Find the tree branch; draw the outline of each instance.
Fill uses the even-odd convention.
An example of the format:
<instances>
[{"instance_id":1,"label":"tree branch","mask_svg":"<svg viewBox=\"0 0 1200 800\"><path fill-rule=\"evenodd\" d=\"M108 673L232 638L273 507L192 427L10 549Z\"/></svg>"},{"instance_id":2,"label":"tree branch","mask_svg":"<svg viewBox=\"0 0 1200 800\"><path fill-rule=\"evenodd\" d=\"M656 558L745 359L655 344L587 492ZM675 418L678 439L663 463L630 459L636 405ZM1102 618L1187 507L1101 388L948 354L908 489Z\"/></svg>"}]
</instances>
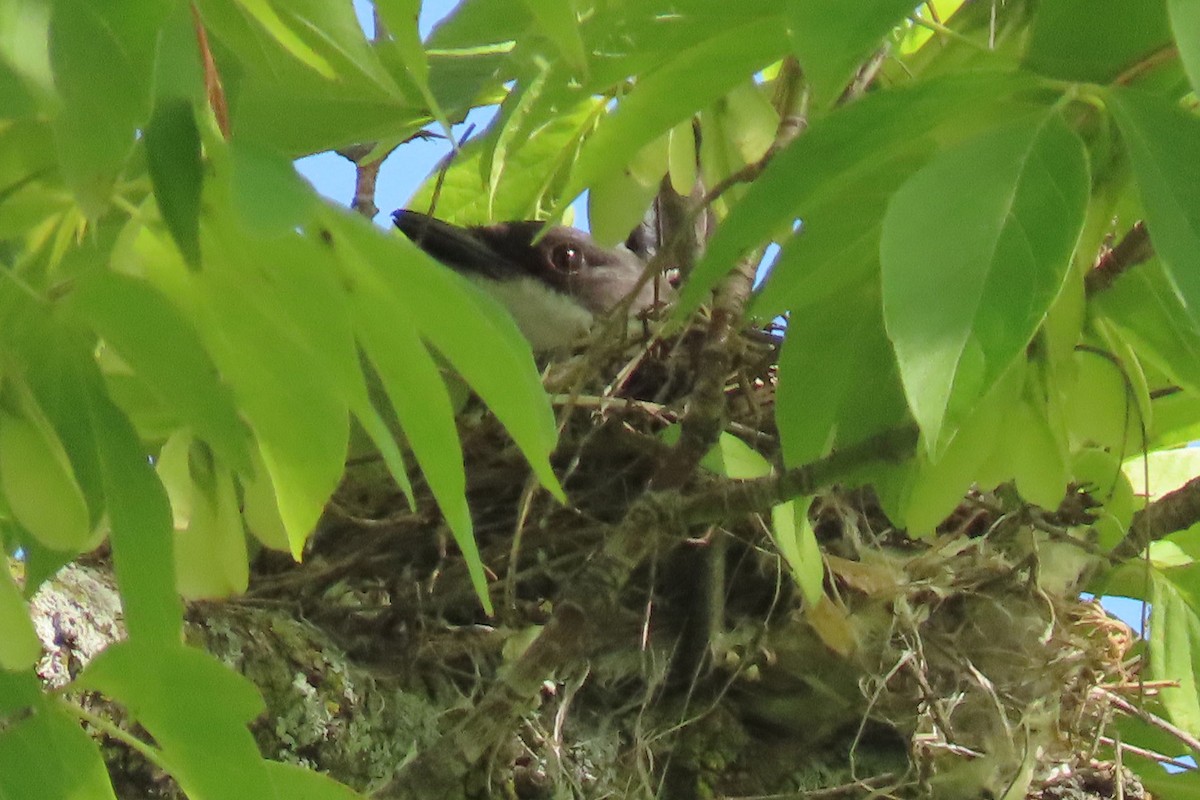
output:
<instances>
[{"instance_id":1,"label":"tree branch","mask_svg":"<svg viewBox=\"0 0 1200 800\"><path fill-rule=\"evenodd\" d=\"M1145 223L1138 220L1115 247L1103 253L1085 277L1085 291L1089 297L1104 291L1111 287L1127 269L1150 260L1154 255L1153 249Z\"/></svg>"},{"instance_id":2,"label":"tree branch","mask_svg":"<svg viewBox=\"0 0 1200 800\"><path fill-rule=\"evenodd\" d=\"M708 330L697 366L697 379L689 396L680 425L680 439L651 479L651 490L658 490L681 487L689 480L699 462L717 441L724 426L726 377L738 361L743 343L738 334L761 255L757 250L742 258L716 289ZM757 161L745 179L753 179L778 152L788 146L804 129L804 97L799 87L801 75L797 62L790 57L785 62L780 78L779 110L780 118L774 139L766 154ZM719 194L731 186L735 173L705 195L693 211L693 216L703 212Z\"/></svg>"},{"instance_id":3,"label":"tree branch","mask_svg":"<svg viewBox=\"0 0 1200 800\"><path fill-rule=\"evenodd\" d=\"M1200 521L1200 477L1194 478L1175 490L1164 495L1134 515L1129 531L1124 538L1113 550L1112 554L1115 559L1124 560L1135 557L1152 542L1163 538L1173 533L1185 530Z\"/></svg>"}]
</instances>

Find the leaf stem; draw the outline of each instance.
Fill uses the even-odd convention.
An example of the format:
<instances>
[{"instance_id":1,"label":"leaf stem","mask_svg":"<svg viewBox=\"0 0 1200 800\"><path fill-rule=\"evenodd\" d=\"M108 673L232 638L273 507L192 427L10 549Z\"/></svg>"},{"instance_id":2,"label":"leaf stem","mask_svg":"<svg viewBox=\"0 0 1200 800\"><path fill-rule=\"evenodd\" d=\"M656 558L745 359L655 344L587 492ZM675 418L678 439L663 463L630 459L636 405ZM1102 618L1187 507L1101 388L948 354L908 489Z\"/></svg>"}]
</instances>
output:
<instances>
[{"instance_id":1,"label":"leaf stem","mask_svg":"<svg viewBox=\"0 0 1200 800\"><path fill-rule=\"evenodd\" d=\"M59 697L58 702L63 709L108 736L124 744L139 754L156 767L169 774L173 774L171 767L163 757L160 751L144 742L105 718L98 716L63 698Z\"/></svg>"}]
</instances>

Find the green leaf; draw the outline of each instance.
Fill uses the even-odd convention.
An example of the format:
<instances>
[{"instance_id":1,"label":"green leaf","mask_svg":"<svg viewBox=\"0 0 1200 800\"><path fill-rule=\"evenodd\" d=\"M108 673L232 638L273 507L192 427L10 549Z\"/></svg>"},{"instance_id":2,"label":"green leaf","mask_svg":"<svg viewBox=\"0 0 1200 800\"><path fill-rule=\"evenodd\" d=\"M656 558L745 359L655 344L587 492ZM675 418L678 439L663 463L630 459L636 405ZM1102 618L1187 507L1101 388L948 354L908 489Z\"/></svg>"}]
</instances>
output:
<instances>
[{"instance_id":1,"label":"green leaf","mask_svg":"<svg viewBox=\"0 0 1200 800\"><path fill-rule=\"evenodd\" d=\"M1163 0L1152 0L1131 4L1118 0L1057 0L1038 5L1025 58L1025 66L1051 77L1071 81L1107 83L1143 59L1170 43L1171 33Z\"/></svg>"},{"instance_id":2,"label":"green leaf","mask_svg":"<svg viewBox=\"0 0 1200 800\"><path fill-rule=\"evenodd\" d=\"M824 560L811 523L807 516L813 498L801 498L772 507L772 536L784 559L806 602L814 606L824 597Z\"/></svg>"},{"instance_id":3,"label":"green leaf","mask_svg":"<svg viewBox=\"0 0 1200 800\"><path fill-rule=\"evenodd\" d=\"M528 345L509 316L496 301L458 275L436 263L402 236L384 237L366 221L345 215L325 216L333 237L331 244L336 251L344 242L353 248L354 258L373 266L395 294L405 297L417 330L446 359L498 417L530 463L539 481L559 498L563 497L548 460L557 438L553 416Z\"/></svg>"},{"instance_id":4,"label":"green leaf","mask_svg":"<svg viewBox=\"0 0 1200 800\"><path fill-rule=\"evenodd\" d=\"M161 750L161 758L189 797L274 798L272 783L247 723L264 711L263 701L252 683L202 651L173 642L148 645L131 640L111 645L90 663L78 680L80 687L101 691L124 705L138 723L147 730Z\"/></svg>"},{"instance_id":5,"label":"green leaf","mask_svg":"<svg viewBox=\"0 0 1200 800\"><path fill-rule=\"evenodd\" d=\"M82 729L77 721L50 702L41 701L34 712L7 724L0 731L0 800L24 800L31 797L40 800L115 800L107 769L96 743Z\"/></svg>"},{"instance_id":6,"label":"green leaf","mask_svg":"<svg viewBox=\"0 0 1200 800\"><path fill-rule=\"evenodd\" d=\"M465 493L466 487L461 448L450 397L439 370L417 330L407 296L386 274L392 265L376 263L364 257L350 241L343 241L337 250L349 290L349 298L355 313L356 333L362 348L381 379L388 397L429 486L467 562L474 586L490 614L490 600L486 590L487 582L479 559L473 533L473 525Z\"/></svg>"},{"instance_id":7,"label":"green leaf","mask_svg":"<svg viewBox=\"0 0 1200 800\"><path fill-rule=\"evenodd\" d=\"M1200 568L1192 566L1165 570L1151 569L1152 581L1148 680L1178 681L1179 686L1162 688L1160 697L1172 722L1190 732L1200 731L1200 618L1197 601L1200 597Z\"/></svg>"},{"instance_id":8,"label":"green leaf","mask_svg":"<svg viewBox=\"0 0 1200 800\"><path fill-rule=\"evenodd\" d=\"M131 0L127 3L96 3L89 0L61 0L54 5L50 35L50 56L57 88L64 103L54 125L62 168L85 212L96 217L107 207L115 180L134 145L136 130L144 125L150 111L154 59L159 27L172 7L166 0Z\"/></svg>"},{"instance_id":9,"label":"green leaf","mask_svg":"<svg viewBox=\"0 0 1200 800\"><path fill-rule=\"evenodd\" d=\"M432 49L448 50L476 48L491 44L499 44L514 41L528 30L534 22L529 7L524 3L515 3L510 0L466 0L457 5L447 17L438 23L428 38L428 46Z\"/></svg>"},{"instance_id":10,"label":"green leaf","mask_svg":"<svg viewBox=\"0 0 1200 800\"><path fill-rule=\"evenodd\" d=\"M738 480L751 479L769 475L772 471L771 465L763 456L737 437L724 431L720 436L717 443L702 459L701 466L719 475Z\"/></svg>"},{"instance_id":11,"label":"green leaf","mask_svg":"<svg viewBox=\"0 0 1200 800\"><path fill-rule=\"evenodd\" d=\"M157 203L164 222L188 263L195 269L200 265L199 214L203 174L201 160L201 144L190 101L182 98L164 99L156 109L146 129L144 137L148 165Z\"/></svg>"},{"instance_id":12,"label":"green leaf","mask_svg":"<svg viewBox=\"0 0 1200 800\"><path fill-rule=\"evenodd\" d=\"M973 73L946 77L901 89L877 92L827 117L814 122L807 132L774 157L719 228L681 292L674 314L681 318L695 309L716 283L743 254L784 232L790 232L796 219L806 219L810 209L828 201L823 198L843 192L845 187L868 184L874 175L897 169L903 158L911 157L921 149L932 150L939 142L920 140L935 132L952 142L971 130L1012 113L1014 104L1009 98L1027 83L1022 79L995 73Z\"/></svg>"},{"instance_id":13,"label":"green leaf","mask_svg":"<svg viewBox=\"0 0 1200 800\"><path fill-rule=\"evenodd\" d=\"M430 69L428 59L419 35L418 22L421 5L420 0L379 0L373 4L383 23L410 78L417 86L431 113L440 123L447 137L453 137L449 121L430 86Z\"/></svg>"},{"instance_id":14,"label":"green leaf","mask_svg":"<svg viewBox=\"0 0 1200 800\"><path fill-rule=\"evenodd\" d=\"M878 287L873 279L862 286L841 291L836 301L830 300L802 306L791 316L780 356L776 414L785 460L791 466L802 465L827 454L835 446L861 441L906 419L907 410L893 352L884 332Z\"/></svg>"},{"instance_id":15,"label":"green leaf","mask_svg":"<svg viewBox=\"0 0 1200 800\"><path fill-rule=\"evenodd\" d=\"M880 230L889 198L927 158L928 142L917 140L908 148L896 148L889 159L877 161L873 167L854 174L843 181L831 181L826 190L815 195L806 206L799 232L785 242L763 286L753 301L752 314L770 318L800 307L815 307L822 303L840 305L844 302L840 298L866 279L878 283ZM877 295L869 302L879 313L879 301ZM794 318L789 324L804 323Z\"/></svg>"},{"instance_id":16,"label":"green leaf","mask_svg":"<svg viewBox=\"0 0 1200 800\"><path fill-rule=\"evenodd\" d=\"M1192 0L1167 0L1167 8L1176 46L1194 91L1200 91L1200 5Z\"/></svg>"},{"instance_id":17,"label":"green leaf","mask_svg":"<svg viewBox=\"0 0 1200 800\"><path fill-rule=\"evenodd\" d=\"M146 282L105 270L97 270L79 281L67 301L67 307L87 321L106 345L112 347L163 402L214 448L220 458L239 472L250 472L248 429L239 417L229 386L223 382L191 322L182 315L178 308Z\"/></svg>"},{"instance_id":18,"label":"green leaf","mask_svg":"<svg viewBox=\"0 0 1200 800\"><path fill-rule=\"evenodd\" d=\"M39 678L31 671L13 672L0 669L0 710L8 719L12 719L16 712L23 712L34 707L38 707L46 701Z\"/></svg>"},{"instance_id":19,"label":"green leaf","mask_svg":"<svg viewBox=\"0 0 1200 800\"><path fill-rule=\"evenodd\" d=\"M780 19L768 16L751 20L688 47L659 69L644 77L630 93L620 100L616 112L604 120L597 131L584 145L564 197L569 200L627 162L630 156L705 106L743 82L747 77L779 57L787 45Z\"/></svg>"},{"instance_id":20,"label":"green leaf","mask_svg":"<svg viewBox=\"0 0 1200 800\"><path fill-rule=\"evenodd\" d=\"M285 235L294 231L308 219L316 205L314 191L298 174L292 162L278 152L250 143L235 142L230 147L232 210L240 225L260 236Z\"/></svg>"},{"instance_id":21,"label":"green leaf","mask_svg":"<svg viewBox=\"0 0 1200 800\"><path fill-rule=\"evenodd\" d=\"M807 514L813 498L809 497L774 505L771 514L771 532L774 540L807 602L815 604L824 596L824 561ZM701 466L716 474L737 480L753 479L771 474L773 469L770 463L759 453L732 434L723 432L714 446L701 461ZM671 444L678 442L679 426L673 426L664 432L663 440Z\"/></svg>"},{"instance_id":22,"label":"green leaf","mask_svg":"<svg viewBox=\"0 0 1200 800\"><path fill-rule=\"evenodd\" d=\"M586 73L588 64L583 42L580 33L575 0L521 0L531 13L534 23L546 39L556 47L569 65L578 73Z\"/></svg>"},{"instance_id":23,"label":"green leaf","mask_svg":"<svg viewBox=\"0 0 1200 800\"><path fill-rule=\"evenodd\" d=\"M1053 112L1031 116L994 128L938 155L893 195L883 222L881 249L884 318L897 358L909 405L920 427L927 448L934 453L962 418L1029 343L1063 284L1083 222L1089 187L1088 168L1082 143Z\"/></svg>"},{"instance_id":24,"label":"green leaf","mask_svg":"<svg viewBox=\"0 0 1200 800\"><path fill-rule=\"evenodd\" d=\"M354 791L326 775L304 767L293 764L267 760L265 764L269 778L275 790L275 797L291 800L365 800L365 796Z\"/></svg>"},{"instance_id":25,"label":"green leaf","mask_svg":"<svg viewBox=\"0 0 1200 800\"><path fill-rule=\"evenodd\" d=\"M1188 313L1160 261L1155 259L1129 270L1110 288L1094 297L1095 306L1130 339L1135 343L1139 354L1151 361L1175 383L1200 393L1200 320Z\"/></svg>"},{"instance_id":26,"label":"green leaf","mask_svg":"<svg viewBox=\"0 0 1200 800\"><path fill-rule=\"evenodd\" d=\"M200 331L216 364L231 385L240 408L257 435L264 460L276 490L280 512L296 554L305 542L342 475L348 439L350 394L356 381L362 384L344 294L339 290L331 265L318 258L308 243L295 236L264 240L240 233L232 220L206 227L213 234L204 240L209 258L185 297L207 310Z\"/></svg>"},{"instance_id":27,"label":"green leaf","mask_svg":"<svg viewBox=\"0 0 1200 800\"><path fill-rule=\"evenodd\" d=\"M1155 251L1182 306L1193 321L1200 323L1200 120L1167 101L1130 90L1114 90L1109 95L1109 106L1120 128L1132 162Z\"/></svg>"},{"instance_id":28,"label":"green leaf","mask_svg":"<svg viewBox=\"0 0 1200 800\"><path fill-rule=\"evenodd\" d=\"M819 109L836 101L861 62L881 45L886 35L918 6L910 0L865 0L849 3L838 0L788 0L787 11L792 48L803 70L812 94L813 102Z\"/></svg>"},{"instance_id":29,"label":"green leaf","mask_svg":"<svg viewBox=\"0 0 1200 800\"><path fill-rule=\"evenodd\" d=\"M318 55L333 71L328 77L298 60L237 4L213 0L196 0L211 36L232 51L232 61L244 66L244 70L222 69L230 97L234 140L244 144L249 139L292 157L374 140L398 141L428 122L429 109L402 63L390 71L380 58L396 55L391 46L374 47L367 41L350 4L312 0L294 0L267 6L306 49Z\"/></svg>"},{"instance_id":30,"label":"green leaf","mask_svg":"<svg viewBox=\"0 0 1200 800\"><path fill-rule=\"evenodd\" d=\"M312 69L323 77L333 79L336 74L334 68L326 59L316 52L281 19L268 0L235 0L237 5L249 16L255 20L276 42L301 63Z\"/></svg>"},{"instance_id":31,"label":"green leaf","mask_svg":"<svg viewBox=\"0 0 1200 800\"><path fill-rule=\"evenodd\" d=\"M166 494L128 421L106 396L97 376L87 380L84 412L88 418L94 434L109 520L114 569L121 594L124 617L131 641L146 642L150 647L177 644L182 634L182 607L175 590L172 550L172 517Z\"/></svg>"}]
</instances>

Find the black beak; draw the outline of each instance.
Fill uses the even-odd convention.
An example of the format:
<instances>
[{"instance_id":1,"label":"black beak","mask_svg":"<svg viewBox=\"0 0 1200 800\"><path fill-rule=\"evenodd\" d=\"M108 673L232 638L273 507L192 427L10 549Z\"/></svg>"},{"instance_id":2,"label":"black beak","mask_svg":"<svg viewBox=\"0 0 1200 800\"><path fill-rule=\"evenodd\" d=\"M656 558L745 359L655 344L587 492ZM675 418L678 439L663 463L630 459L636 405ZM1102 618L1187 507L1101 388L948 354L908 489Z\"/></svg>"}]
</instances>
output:
<instances>
[{"instance_id":1,"label":"black beak","mask_svg":"<svg viewBox=\"0 0 1200 800\"><path fill-rule=\"evenodd\" d=\"M475 229L456 226L415 211L401 209L393 212L393 220L397 228L419 247L440 262L461 273L483 276L496 280L503 280L524 271L491 246Z\"/></svg>"}]
</instances>

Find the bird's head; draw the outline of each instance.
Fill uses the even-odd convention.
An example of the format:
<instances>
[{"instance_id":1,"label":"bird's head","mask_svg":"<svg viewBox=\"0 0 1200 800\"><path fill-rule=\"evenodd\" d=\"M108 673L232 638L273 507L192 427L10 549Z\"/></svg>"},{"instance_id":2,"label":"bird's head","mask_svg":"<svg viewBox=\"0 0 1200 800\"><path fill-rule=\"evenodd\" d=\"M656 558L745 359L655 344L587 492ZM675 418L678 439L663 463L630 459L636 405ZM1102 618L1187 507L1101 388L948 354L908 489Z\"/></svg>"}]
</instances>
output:
<instances>
[{"instance_id":1,"label":"bird's head","mask_svg":"<svg viewBox=\"0 0 1200 800\"><path fill-rule=\"evenodd\" d=\"M475 281L506 306L535 350L551 350L569 345L590 329L596 319L614 310L636 287L646 266L626 247L603 248L582 230L532 221L504 222L488 226L458 227L414 211L400 210L392 214L396 225L404 234L435 259ZM648 280L631 296L628 311L632 320L655 305L673 299L673 290L663 281Z\"/></svg>"}]
</instances>

